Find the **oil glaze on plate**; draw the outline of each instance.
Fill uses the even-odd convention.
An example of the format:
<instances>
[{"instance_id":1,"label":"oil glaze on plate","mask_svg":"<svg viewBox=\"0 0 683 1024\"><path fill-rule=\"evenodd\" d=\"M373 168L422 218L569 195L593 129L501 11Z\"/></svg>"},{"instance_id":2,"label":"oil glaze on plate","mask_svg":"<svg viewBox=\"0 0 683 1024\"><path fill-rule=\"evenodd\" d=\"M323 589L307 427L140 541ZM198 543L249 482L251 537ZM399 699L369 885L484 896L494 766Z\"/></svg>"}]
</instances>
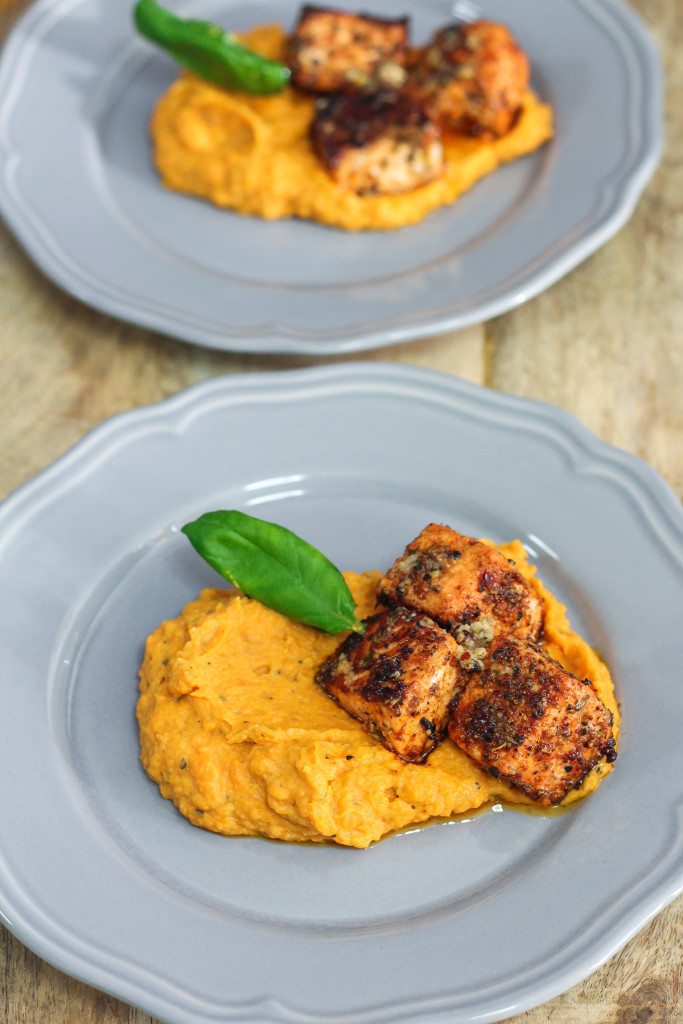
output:
<instances>
[{"instance_id":1,"label":"oil glaze on plate","mask_svg":"<svg viewBox=\"0 0 683 1024\"><path fill-rule=\"evenodd\" d=\"M63 970L174 1024L213 1024L226 1021L271 1024L440 1024L500 1020L554 997L598 967L683 888L683 780L680 770L683 516L675 497L649 466L602 443L567 415L550 407L491 392L436 373L395 366L352 366L210 380L162 403L120 416L104 424L0 507L0 641L4 683L0 694L0 831L0 902L4 922L22 941ZM203 510L238 507L295 528L346 569L385 568L426 522L434 520L498 540L521 537L546 584L568 605L571 621L607 657L624 715L617 768L594 795L567 814L545 816L496 811L395 835L366 850L221 837L192 827L158 792L139 764L134 710L144 637L217 577L194 553L177 528Z\"/></svg>"},{"instance_id":2,"label":"oil glaze on plate","mask_svg":"<svg viewBox=\"0 0 683 1024\"><path fill-rule=\"evenodd\" d=\"M135 36L131 26L132 0L36 0L14 31L0 60L0 212L38 266L62 288L101 311L191 342L227 350L328 355L380 346L477 323L508 310L542 291L597 249L626 222L657 162L661 147L661 70L655 48L638 17L620 0L484 0L478 5L484 17L508 21L532 60L535 88L555 109L556 138L538 152L496 171L450 208L437 211L421 224L395 232L348 233L300 221L267 222L219 210L200 200L164 190L153 168L147 128L152 106L178 73L172 60ZM181 14L214 19L236 29L274 20L291 26L297 7L288 0L190 0L174 5ZM447 0L407 0L415 41L423 41L452 15ZM396 17L396 0L372 0L371 11Z\"/></svg>"}]
</instances>

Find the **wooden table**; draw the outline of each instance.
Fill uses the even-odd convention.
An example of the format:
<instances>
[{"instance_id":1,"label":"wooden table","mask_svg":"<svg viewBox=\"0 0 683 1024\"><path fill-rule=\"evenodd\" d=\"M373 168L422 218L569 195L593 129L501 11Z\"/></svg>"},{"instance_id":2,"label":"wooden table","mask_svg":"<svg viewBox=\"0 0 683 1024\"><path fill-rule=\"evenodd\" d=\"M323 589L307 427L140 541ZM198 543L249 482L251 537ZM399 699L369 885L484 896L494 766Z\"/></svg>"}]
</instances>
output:
<instances>
[{"instance_id":1,"label":"wooden table","mask_svg":"<svg viewBox=\"0 0 683 1024\"><path fill-rule=\"evenodd\" d=\"M653 30L668 70L668 149L632 220L610 243L562 281L525 306L481 326L355 357L361 360L388 360L434 368L507 392L541 399L569 410L602 438L649 461L679 494L683 496L683 103L683 5L680 0L631 0ZM193 382L221 374L310 365L310 359L231 355L198 349L107 318L62 293L37 272L6 230L0 226L0 499L34 475L107 416L172 395ZM683 898L678 899L589 979L549 1003L514 1019L520 1024L669 1024L683 1022ZM69 978L40 960L3 929L0 935L0 1022L9 1024L152 1024L150 1017ZM17 12L0 0L0 39L4 36Z\"/></svg>"}]
</instances>

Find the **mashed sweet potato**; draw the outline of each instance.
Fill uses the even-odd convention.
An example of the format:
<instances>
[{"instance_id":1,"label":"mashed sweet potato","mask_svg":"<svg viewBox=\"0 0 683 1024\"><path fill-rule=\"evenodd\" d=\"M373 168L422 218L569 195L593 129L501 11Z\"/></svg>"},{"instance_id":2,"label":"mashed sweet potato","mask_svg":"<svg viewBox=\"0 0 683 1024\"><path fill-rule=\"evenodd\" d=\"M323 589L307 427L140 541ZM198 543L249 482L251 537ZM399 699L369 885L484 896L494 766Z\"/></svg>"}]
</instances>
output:
<instances>
[{"instance_id":1,"label":"mashed sweet potato","mask_svg":"<svg viewBox=\"0 0 683 1024\"><path fill-rule=\"evenodd\" d=\"M321 165L312 150L308 137L315 99L289 88L274 96L254 96L223 90L187 73L175 82L157 104L150 124L156 164L164 184L171 189L205 198L219 206L267 219L298 217L349 230L399 228L420 221L431 211L450 203L496 167L535 150L552 136L552 110L529 91L517 123L507 135L493 141L450 135L445 139L446 175L403 195L359 195L339 188ZM285 35L280 26L265 26L253 29L241 37L249 47L268 57L283 58Z\"/></svg>"},{"instance_id":2,"label":"mashed sweet potato","mask_svg":"<svg viewBox=\"0 0 683 1024\"><path fill-rule=\"evenodd\" d=\"M489 776L446 738L423 765L407 764L385 749L317 686L313 679L321 660L334 650L340 639L294 622L235 591L206 590L175 619L165 622L149 637L141 670L141 693L137 707L143 766L162 792L194 824L227 835L257 835L289 841L330 841L361 848L393 831L436 818L448 818L495 801L531 804L521 793ZM543 601L545 612L545 650L580 678L590 678L599 697L614 712L616 732L619 718L610 672L591 647L570 629L564 608L538 581L519 541L499 547L531 581ZM374 612L378 572L346 575L362 618ZM612 767L601 763L564 802L568 804L592 791Z\"/></svg>"}]
</instances>

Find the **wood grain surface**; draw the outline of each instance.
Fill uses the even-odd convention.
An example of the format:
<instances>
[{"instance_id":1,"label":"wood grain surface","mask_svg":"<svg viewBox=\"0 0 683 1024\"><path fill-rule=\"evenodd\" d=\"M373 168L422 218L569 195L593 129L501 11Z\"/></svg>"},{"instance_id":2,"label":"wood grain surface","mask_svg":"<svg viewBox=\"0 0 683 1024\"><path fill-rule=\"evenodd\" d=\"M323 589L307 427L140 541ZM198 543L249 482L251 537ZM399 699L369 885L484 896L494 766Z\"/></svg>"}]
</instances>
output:
<instances>
[{"instance_id":1,"label":"wood grain surface","mask_svg":"<svg viewBox=\"0 0 683 1024\"><path fill-rule=\"evenodd\" d=\"M633 5L650 25L665 60L668 77L667 118L668 145L662 163L627 226L599 252L541 296L518 309L482 326L354 357L361 360L389 360L435 368L505 391L548 401L573 413L600 437L649 461L679 494L683 496L683 102L683 3L679 0L634 0ZM241 356L202 350L106 318L59 291L36 271L6 230L0 224L0 499L22 484L107 416L172 395L191 383L220 374L310 365L309 359ZM683 897L673 903L592 976L552 1002L513 1019L518 1024L683 1024ZM0 1024L157 1024L146 1014L79 983L47 965L2 928L0 935ZM0 40L27 2L0 0Z\"/></svg>"}]
</instances>

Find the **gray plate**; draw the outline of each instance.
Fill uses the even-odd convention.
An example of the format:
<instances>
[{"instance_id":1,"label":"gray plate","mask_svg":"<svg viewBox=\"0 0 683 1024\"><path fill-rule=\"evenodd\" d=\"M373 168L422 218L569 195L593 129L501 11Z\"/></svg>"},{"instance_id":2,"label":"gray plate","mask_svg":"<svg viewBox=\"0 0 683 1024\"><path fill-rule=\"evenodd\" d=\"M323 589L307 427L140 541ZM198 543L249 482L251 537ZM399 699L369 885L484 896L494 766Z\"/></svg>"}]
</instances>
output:
<instances>
[{"instance_id":1,"label":"gray plate","mask_svg":"<svg viewBox=\"0 0 683 1024\"><path fill-rule=\"evenodd\" d=\"M163 190L152 168L147 126L153 104L177 73L172 61L132 35L129 3L109 0L38 0L13 32L0 64L0 211L34 260L48 276L76 297L112 315L193 342L228 350L328 355L384 345L476 323L514 307L549 286L605 242L626 221L657 162L661 145L661 72L654 46L634 13L612 0L481 0L483 15L510 22L532 59L537 91L556 108L557 138L539 152L497 171L452 207L433 214L420 225L397 232L350 234L299 221L265 222L214 209L201 201ZM294 8L289 0L196 0L179 5L182 13L215 18L237 29L270 20L292 23ZM451 4L441 0L412 1L414 38L422 41L450 16ZM373 0L372 11L396 15L396 0Z\"/></svg>"},{"instance_id":2,"label":"gray plate","mask_svg":"<svg viewBox=\"0 0 683 1024\"><path fill-rule=\"evenodd\" d=\"M435 373L378 364L210 380L166 402L111 419L0 507L0 648L5 678L0 698L0 829L0 898L6 924L29 946L64 970L176 1024L254 1021L271 1024L376 1024L401 1021L424 1024L495 1021L551 998L595 969L683 888L683 776L681 772L683 515L672 493L648 466L601 443L570 417L552 408L484 390ZM216 507L240 507L294 528L347 568L386 567L411 536L432 519L496 539L522 538L544 581L568 604L571 620L605 654L616 679L625 724L617 769L589 800L560 817L493 812L392 837L365 851L220 837L192 827L163 799L139 766L135 721L136 675L146 634L217 577L196 556L177 527L197 514Z\"/></svg>"}]
</instances>

